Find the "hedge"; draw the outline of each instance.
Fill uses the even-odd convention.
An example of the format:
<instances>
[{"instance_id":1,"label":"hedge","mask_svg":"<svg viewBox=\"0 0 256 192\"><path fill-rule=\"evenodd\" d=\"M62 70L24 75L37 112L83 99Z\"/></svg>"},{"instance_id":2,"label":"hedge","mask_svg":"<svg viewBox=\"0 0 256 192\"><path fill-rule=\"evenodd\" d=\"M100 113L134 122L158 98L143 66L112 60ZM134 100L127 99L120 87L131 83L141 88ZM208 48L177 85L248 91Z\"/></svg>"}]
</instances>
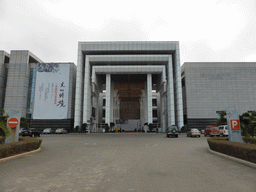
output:
<instances>
[{"instance_id":1,"label":"hedge","mask_svg":"<svg viewBox=\"0 0 256 192\"><path fill-rule=\"evenodd\" d=\"M247 143L256 144L256 138L251 138L253 137L248 138L244 137L243 140L246 144Z\"/></svg>"},{"instance_id":2,"label":"hedge","mask_svg":"<svg viewBox=\"0 0 256 192\"><path fill-rule=\"evenodd\" d=\"M208 139L207 139L210 149L227 155L231 156L248 161L255 163L256 163L256 145L247 143L232 142L227 139L214 139L210 138Z\"/></svg>"},{"instance_id":3,"label":"hedge","mask_svg":"<svg viewBox=\"0 0 256 192\"><path fill-rule=\"evenodd\" d=\"M4 144L0 144L0 158L8 157L11 156L22 153L38 149L41 146L42 140L37 138L25 137L19 137L19 141L17 142L8 143Z\"/></svg>"},{"instance_id":4,"label":"hedge","mask_svg":"<svg viewBox=\"0 0 256 192\"><path fill-rule=\"evenodd\" d=\"M0 136L0 144L4 144L5 142L5 138L2 136Z\"/></svg>"}]
</instances>

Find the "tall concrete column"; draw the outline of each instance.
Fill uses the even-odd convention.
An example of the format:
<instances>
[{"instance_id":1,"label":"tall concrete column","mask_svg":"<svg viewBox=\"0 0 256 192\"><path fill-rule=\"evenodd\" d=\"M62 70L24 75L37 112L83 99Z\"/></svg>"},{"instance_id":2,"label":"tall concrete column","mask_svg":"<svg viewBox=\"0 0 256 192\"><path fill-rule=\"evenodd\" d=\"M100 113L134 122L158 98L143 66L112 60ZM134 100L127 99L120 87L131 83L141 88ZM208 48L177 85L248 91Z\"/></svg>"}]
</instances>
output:
<instances>
[{"instance_id":1,"label":"tall concrete column","mask_svg":"<svg viewBox=\"0 0 256 192\"><path fill-rule=\"evenodd\" d=\"M173 83L174 85L173 78L172 57L170 54L169 59L169 61L167 67L167 97L168 115L168 126L175 125L175 115L174 98L174 88Z\"/></svg>"},{"instance_id":2,"label":"tall concrete column","mask_svg":"<svg viewBox=\"0 0 256 192\"><path fill-rule=\"evenodd\" d=\"M114 95L113 98L113 121L115 124L116 120L120 119L119 118L119 112L118 114L119 106L119 99L118 90L114 90L113 95Z\"/></svg>"},{"instance_id":3,"label":"tall concrete column","mask_svg":"<svg viewBox=\"0 0 256 192\"><path fill-rule=\"evenodd\" d=\"M99 93L98 102L98 118L97 122L100 123L102 123L102 119L103 109L103 94L101 93Z\"/></svg>"},{"instance_id":4,"label":"tall concrete column","mask_svg":"<svg viewBox=\"0 0 256 192\"><path fill-rule=\"evenodd\" d=\"M110 97L111 97L110 104L111 102L110 109L110 113L111 111L110 116L110 122L114 122L114 82L111 81L111 90Z\"/></svg>"},{"instance_id":5,"label":"tall concrete column","mask_svg":"<svg viewBox=\"0 0 256 192\"><path fill-rule=\"evenodd\" d=\"M118 95L117 108L117 119L120 119L120 99Z\"/></svg>"},{"instance_id":6,"label":"tall concrete column","mask_svg":"<svg viewBox=\"0 0 256 192\"><path fill-rule=\"evenodd\" d=\"M78 58L77 63L76 80L76 84L75 107L74 125L75 127L78 126L80 127L82 123L82 114L83 114L82 110L83 110L82 106L83 100L82 102L83 96L82 98L83 88L83 56L81 51L78 47Z\"/></svg>"},{"instance_id":7,"label":"tall concrete column","mask_svg":"<svg viewBox=\"0 0 256 192\"><path fill-rule=\"evenodd\" d=\"M180 61L179 49L179 45L177 42L176 47L176 51L174 55L175 64L174 68L175 72L175 86L176 104L176 117L177 115L176 121L177 121L176 123L179 129L181 129L184 124L183 109L182 92L181 76Z\"/></svg>"},{"instance_id":8,"label":"tall concrete column","mask_svg":"<svg viewBox=\"0 0 256 192\"><path fill-rule=\"evenodd\" d=\"M147 90L147 85L146 83L145 88L144 95L145 93L144 102L144 123L148 123L148 103L147 105L148 101Z\"/></svg>"},{"instance_id":9,"label":"tall concrete column","mask_svg":"<svg viewBox=\"0 0 256 192\"><path fill-rule=\"evenodd\" d=\"M166 128L166 94L160 96L161 100L161 123L162 131L165 132Z\"/></svg>"},{"instance_id":10,"label":"tall concrete column","mask_svg":"<svg viewBox=\"0 0 256 192\"><path fill-rule=\"evenodd\" d=\"M99 95L98 95L94 98L95 104L94 103L95 111L95 118L93 127L95 131L96 133L97 131L97 125L99 121L98 122L99 117L98 116L98 112L99 108L98 107Z\"/></svg>"},{"instance_id":11,"label":"tall concrete column","mask_svg":"<svg viewBox=\"0 0 256 192\"><path fill-rule=\"evenodd\" d=\"M106 74L106 108L105 123L107 123L110 127L111 117L111 74Z\"/></svg>"},{"instance_id":12,"label":"tall concrete column","mask_svg":"<svg viewBox=\"0 0 256 192\"><path fill-rule=\"evenodd\" d=\"M147 117L148 121L148 124L153 123L152 105L152 74L147 74L147 107L148 119Z\"/></svg>"},{"instance_id":13,"label":"tall concrete column","mask_svg":"<svg viewBox=\"0 0 256 192\"><path fill-rule=\"evenodd\" d=\"M91 111L91 80L90 67L89 60L86 56L85 62L85 66L84 81L84 95L83 112L83 123L87 123L88 124L89 119L90 121Z\"/></svg>"},{"instance_id":14,"label":"tall concrete column","mask_svg":"<svg viewBox=\"0 0 256 192\"><path fill-rule=\"evenodd\" d=\"M145 104L145 90L141 90L140 106L140 118L143 125L146 121L145 116L145 107L146 109Z\"/></svg>"}]
</instances>

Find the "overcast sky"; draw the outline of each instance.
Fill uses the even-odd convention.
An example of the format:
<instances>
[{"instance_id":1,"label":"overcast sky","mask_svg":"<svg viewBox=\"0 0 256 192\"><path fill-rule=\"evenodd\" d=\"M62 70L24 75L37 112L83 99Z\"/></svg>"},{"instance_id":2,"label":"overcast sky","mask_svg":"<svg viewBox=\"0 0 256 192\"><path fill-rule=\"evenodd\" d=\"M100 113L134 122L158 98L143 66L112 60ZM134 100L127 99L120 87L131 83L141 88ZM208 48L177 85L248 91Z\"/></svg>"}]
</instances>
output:
<instances>
[{"instance_id":1,"label":"overcast sky","mask_svg":"<svg viewBox=\"0 0 256 192\"><path fill-rule=\"evenodd\" d=\"M169 1L161 0L156 1L132 0L127 1L115 0L81 0L0 0L0 49L10 53L10 50L29 50L38 57L45 62L72 62L77 63L77 57L78 41L180 41L180 49L181 65L185 62L247 62L251 61L256 62L256 0L167 0Z\"/></svg>"}]
</instances>

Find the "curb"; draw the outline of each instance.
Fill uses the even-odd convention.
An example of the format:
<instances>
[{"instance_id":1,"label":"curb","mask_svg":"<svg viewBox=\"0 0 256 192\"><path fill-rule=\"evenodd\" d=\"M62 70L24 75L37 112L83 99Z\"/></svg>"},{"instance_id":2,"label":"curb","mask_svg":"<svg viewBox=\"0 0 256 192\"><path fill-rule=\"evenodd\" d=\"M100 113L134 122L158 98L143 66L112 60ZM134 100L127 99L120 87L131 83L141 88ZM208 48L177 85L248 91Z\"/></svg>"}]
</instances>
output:
<instances>
[{"instance_id":1,"label":"curb","mask_svg":"<svg viewBox=\"0 0 256 192\"><path fill-rule=\"evenodd\" d=\"M23 153L11 156L3 158L0 159L0 163L6 161L16 158L22 156L37 152L41 150L41 147L35 150Z\"/></svg>"},{"instance_id":2,"label":"curb","mask_svg":"<svg viewBox=\"0 0 256 192\"><path fill-rule=\"evenodd\" d=\"M247 161L237 158L221 153L214 151L209 148L208 147L208 151L212 153L213 154L229 159L245 165L256 169L256 164L251 162Z\"/></svg>"}]
</instances>

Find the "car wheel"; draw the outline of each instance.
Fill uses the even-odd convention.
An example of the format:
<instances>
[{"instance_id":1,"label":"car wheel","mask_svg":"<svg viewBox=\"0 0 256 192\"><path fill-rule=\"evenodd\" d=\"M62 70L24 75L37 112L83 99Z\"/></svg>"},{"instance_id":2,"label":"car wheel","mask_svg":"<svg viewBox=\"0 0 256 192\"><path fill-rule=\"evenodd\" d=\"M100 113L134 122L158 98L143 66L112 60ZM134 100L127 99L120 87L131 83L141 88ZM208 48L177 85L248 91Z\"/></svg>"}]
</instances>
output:
<instances>
[{"instance_id":1,"label":"car wheel","mask_svg":"<svg viewBox=\"0 0 256 192\"><path fill-rule=\"evenodd\" d=\"M197 136L200 137L200 136L201 135Z\"/></svg>"},{"instance_id":2,"label":"car wheel","mask_svg":"<svg viewBox=\"0 0 256 192\"><path fill-rule=\"evenodd\" d=\"M205 137L208 135L204 134Z\"/></svg>"}]
</instances>

